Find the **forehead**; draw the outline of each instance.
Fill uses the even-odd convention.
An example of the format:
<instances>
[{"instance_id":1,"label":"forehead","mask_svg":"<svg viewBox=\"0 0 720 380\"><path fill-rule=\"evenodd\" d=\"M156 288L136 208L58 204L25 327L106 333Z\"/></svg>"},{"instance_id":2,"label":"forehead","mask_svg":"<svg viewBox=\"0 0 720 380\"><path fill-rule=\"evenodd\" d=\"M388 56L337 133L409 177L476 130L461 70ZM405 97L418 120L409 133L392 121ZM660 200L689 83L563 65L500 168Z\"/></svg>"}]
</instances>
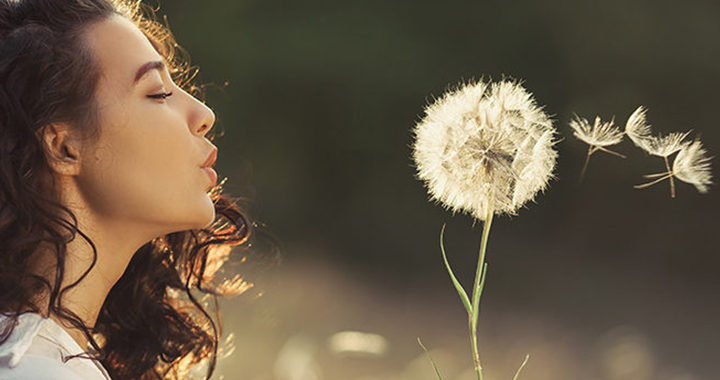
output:
<instances>
[{"instance_id":1,"label":"forehead","mask_svg":"<svg viewBox=\"0 0 720 380\"><path fill-rule=\"evenodd\" d=\"M129 87L133 86L133 79L138 68L148 61L157 60L163 61L162 57L156 50L144 34L130 20L118 15L114 15L104 20L96 23L89 27L85 37L94 57L98 61L102 73L101 80L113 85L123 85Z\"/></svg>"}]
</instances>

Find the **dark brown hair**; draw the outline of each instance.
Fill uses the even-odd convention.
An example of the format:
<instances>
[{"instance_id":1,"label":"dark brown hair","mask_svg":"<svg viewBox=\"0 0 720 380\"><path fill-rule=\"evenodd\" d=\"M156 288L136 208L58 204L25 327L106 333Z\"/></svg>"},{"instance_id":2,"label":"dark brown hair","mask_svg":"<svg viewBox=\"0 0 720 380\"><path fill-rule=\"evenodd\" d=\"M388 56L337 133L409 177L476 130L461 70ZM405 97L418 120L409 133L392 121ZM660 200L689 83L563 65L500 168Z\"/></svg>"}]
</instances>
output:
<instances>
[{"instance_id":1,"label":"dark brown hair","mask_svg":"<svg viewBox=\"0 0 720 380\"><path fill-rule=\"evenodd\" d=\"M174 233L159 237L141 247L134 255L125 272L108 294L94 328L87 327L78 316L61 304L63 293L80 282L95 264L97 250L91 239L78 229L76 216L59 202L57 188L38 133L46 125L57 122L68 122L86 137L98 136L97 111L94 95L100 71L82 37L88 26L116 14L126 17L136 24L165 58L177 83L194 95L201 96L201 88L193 84L194 70L166 26L156 20L153 12L136 0L0 0L0 311L16 317L25 312L40 312L41 308L29 301L38 294L47 294L47 309L83 331L95 350L95 354L114 379L175 379L183 377L188 369L205 363L209 380L214 370L222 324L217 324L193 292L200 292L214 300L217 312L217 296L242 293L250 285L239 278L213 286L213 278L219 266L227 259L232 247L244 248L255 228L239 204L248 200L222 194L223 181L210 191L217 217L209 228ZM93 248L94 258L92 264L78 281L61 289L67 243L78 235L88 241ZM33 273L32 263L40 246L52 246L58 269L53 282ZM0 344L7 340L16 323L10 323L0 333ZM207 137L215 138L214 129Z\"/></svg>"}]
</instances>

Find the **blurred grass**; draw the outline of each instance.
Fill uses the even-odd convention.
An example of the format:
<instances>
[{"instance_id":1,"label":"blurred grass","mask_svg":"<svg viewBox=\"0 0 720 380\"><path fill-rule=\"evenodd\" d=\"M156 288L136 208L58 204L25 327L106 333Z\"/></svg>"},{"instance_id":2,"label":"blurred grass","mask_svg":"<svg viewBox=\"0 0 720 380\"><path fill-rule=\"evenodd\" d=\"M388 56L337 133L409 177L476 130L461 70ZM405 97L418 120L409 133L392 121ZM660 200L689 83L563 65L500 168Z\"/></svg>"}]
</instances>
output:
<instances>
[{"instance_id":1,"label":"blurred grass","mask_svg":"<svg viewBox=\"0 0 720 380\"><path fill-rule=\"evenodd\" d=\"M455 298L446 296L453 291L447 283L448 292L407 292L389 291L382 282L367 283L367 279L350 272L345 272L323 261L304 259L301 263L291 260L267 273L258 284L265 293L259 298L249 295L223 301L226 323L235 335L235 353L219 362L218 371L227 379L274 380L327 379L354 379L435 380L436 375L424 351L418 346L416 337L420 335L445 379L470 380L475 378L467 337L466 314ZM480 351L483 358L485 377L489 379L511 378L527 353L532 356L519 378L536 380L577 379L594 380L711 379L672 360L662 360L656 348L664 342L651 339L643 326L619 325L600 331L590 331L577 326L568 326L545 316L531 315L526 310L506 308L488 293L480 321ZM348 330L380 334L388 340L388 351L383 355L337 355L330 349L328 339L335 333Z\"/></svg>"}]
</instances>

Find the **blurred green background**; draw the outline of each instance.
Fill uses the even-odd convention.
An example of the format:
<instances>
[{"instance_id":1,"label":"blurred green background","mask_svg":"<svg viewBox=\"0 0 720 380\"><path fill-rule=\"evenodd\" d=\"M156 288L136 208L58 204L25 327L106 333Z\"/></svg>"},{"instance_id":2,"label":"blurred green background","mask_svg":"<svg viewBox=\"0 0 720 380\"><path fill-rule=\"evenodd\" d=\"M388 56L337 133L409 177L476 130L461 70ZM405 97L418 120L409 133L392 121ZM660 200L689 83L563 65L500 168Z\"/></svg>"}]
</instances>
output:
<instances>
[{"instance_id":1,"label":"blurred green background","mask_svg":"<svg viewBox=\"0 0 720 380\"><path fill-rule=\"evenodd\" d=\"M718 109L720 102L720 3L713 1L623 0L480 1L370 0L264 0L206 1L174 0L160 2L160 14L167 14L171 29L199 67L201 82L208 84L207 103L216 111L220 130L218 171L229 193L253 198L250 214L282 243L282 262L268 266L263 243L257 243L249 261L236 266L254 285L250 292L222 301L226 333L234 334L235 353L219 362L216 378L252 380L419 380L436 378L415 337L421 336L447 380L473 380L466 316L442 262L438 241L441 224L448 223L445 238L449 259L461 282L468 288L474 276L481 226L465 215L454 216L429 201L424 185L416 179L410 157L411 131L430 101L461 80L509 76L519 79L553 117L563 139L558 145L560 157L550 189L513 218L500 217L493 224L488 252L488 277L481 305L479 343L487 380L510 379L527 352L531 356L521 380L690 380L719 378L720 328L719 232L720 190L713 186L707 195L680 181L676 199L670 199L668 182L640 191L631 187L644 181L642 175L663 170L662 159L648 156L627 141L616 147L627 159L596 152L584 180L578 181L587 146L574 138L567 124L571 116L614 118L621 126L639 104L649 108L648 120L657 133L693 130L713 156L719 155ZM371 333L364 342L381 342L379 350L362 349L362 339L350 340L342 350L333 345L333 334L344 331ZM720 173L720 161L713 159L715 177Z\"/></svg>"}]
</instances>

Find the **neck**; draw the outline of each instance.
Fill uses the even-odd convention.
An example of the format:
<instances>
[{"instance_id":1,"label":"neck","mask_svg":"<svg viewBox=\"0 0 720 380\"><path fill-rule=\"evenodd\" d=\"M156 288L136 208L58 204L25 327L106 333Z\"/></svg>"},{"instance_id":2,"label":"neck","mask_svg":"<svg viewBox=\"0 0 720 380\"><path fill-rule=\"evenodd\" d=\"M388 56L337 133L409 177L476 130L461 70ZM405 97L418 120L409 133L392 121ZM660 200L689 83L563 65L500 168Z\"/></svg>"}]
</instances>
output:
<instances>
[{"instance_id":1,"label":"neck","mask_svg":"<svg viewBox=\"0 0 720 380\"><path fill-rule=\"evenodd\" d=\"M135 218L112 216L97 213L82 196L75 182L67 180L62 183L62 188L68 190L61 195L61 202L77 217L78 227L92 242L95 248L78 232L72 241L67 243L63 275L60 290L62 297L59 301L60 305L77 315L85 326L92 331L109 292L125 271L134 253L153 238L164 235L173 231L167 225L163 226L149 223L142 224ZM57 269L57 254L52 246L41 247L35 256L34 265L36 272L54 286ZM41 294L32 300L44 314L58 322L83 349L87 348L88 340L83 331L73 326L65 319L48 311L49 298L47 294ZM78 282L63 293L62 290ZM94 250L97 255L93 266Z\"/></svg>"},{"instance_id":2,"label":"neck","mask_svg":"<svg viewBox=\"0 0 720 380\"><path fill-rule=\"evenodd\" d=\"M98 229L89 230L79 225L80 230L84 232L94 243L97 254L94 265L89 269L93 262L93 250L91 245L79 234L70 242L66 246L66 250L63 279L60 287L61 291L74 283L79 282L65 291L61 296L60 305L77 315L85 326L92 331L109 292L124 272L132 256L142 245L142 239L138 239L135 244L128 244L127 239L110 239ZM38 295L34 302L44 314L59 323L80 346L83 349L87 349L89 341L84 332L54 312L50 311L48 306L49 302L48 293ZM50 284L54 284L57 266L55 249L42 249L38 256L37 264L38 272L48 280ZM125 231L111 228L111 235L125 237L134 235Z\"/></svg>"}]
</instances>

